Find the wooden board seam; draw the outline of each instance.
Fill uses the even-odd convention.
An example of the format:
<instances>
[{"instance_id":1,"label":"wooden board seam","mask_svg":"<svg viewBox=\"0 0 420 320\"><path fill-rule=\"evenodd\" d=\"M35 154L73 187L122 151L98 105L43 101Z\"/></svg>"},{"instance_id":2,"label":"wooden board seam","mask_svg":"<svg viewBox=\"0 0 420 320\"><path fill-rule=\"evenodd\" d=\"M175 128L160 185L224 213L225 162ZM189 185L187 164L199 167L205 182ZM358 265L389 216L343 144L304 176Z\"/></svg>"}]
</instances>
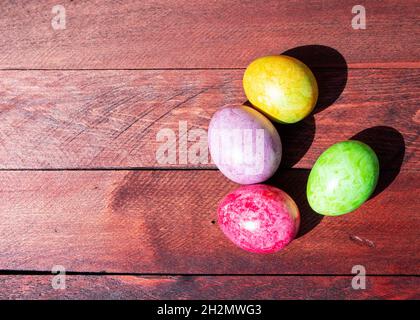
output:
<instances>
[{"instance_id":1,"label":"wooden board seam","mask_svg":"<svg viewBox=\"0 0 420 320\"><path fill-rule=\"evenodd\" d=\"M291 274L293 273L275 274L235 273L138 273L116 272L88 272L66 271L66 275L85 276L128 276L151 277L207 277L217 276L228 277L240 277L249 276L262 277L266 276L281 277L343 277L355 276L351 273L347 274L346 273L336 274L308 273L301 273ZM52 271L20 270L0 270L0 276L9 275L52 275ZM378 273L372 274L367 273L366 275L370 277L420 277L420 274L376 274Z\"/></svg>"},{"instance_id":2,"label":"wooden board seam","mask_svg":"<svg viewBox=\"0 0 420 320\"><path fill-rule=\"evenodd\" d=\"M67 71L71 72L80 71L148 71L213 71L211 70L218 71L241 70L245 71L247 69L244 67L207 67L209 68L204 67L178 68L179 67L171 68L157 67L159 68L0 68L0 72L3 71L5 72L10 71L24 71L22 72L31 71L50 71L54 72L61 71ZM343 69L350 70L407 70L420 69L420 62L416 62L411 65L403 67L404 66L373 66L371 67L367 66L363 66L357 67L350 65L344 68L338 67L319 67L311 68L311 70L341 70Z\"/></svg>"}]
</instances>

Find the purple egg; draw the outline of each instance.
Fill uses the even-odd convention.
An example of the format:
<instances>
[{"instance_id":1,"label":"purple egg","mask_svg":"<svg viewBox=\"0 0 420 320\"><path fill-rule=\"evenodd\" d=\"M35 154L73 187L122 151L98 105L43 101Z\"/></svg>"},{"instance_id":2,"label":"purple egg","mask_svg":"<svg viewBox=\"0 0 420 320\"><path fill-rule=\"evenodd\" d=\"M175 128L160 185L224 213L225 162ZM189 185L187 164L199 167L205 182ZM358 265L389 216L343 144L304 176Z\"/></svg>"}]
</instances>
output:
<instances>
[{"instance_id":1,"label":"purple egg","mask_svg":"<svg viewBox=\"0 0 420 320\"><path fill-rule=\"evenodd\" d=\"M210 153L214 162L218 168L226 177L235 182L241 184L249 184L260 183L268 179L275 173L279 166L281 160L282 148L280 137L276 129L273 125L264 115L252 108L247 106L223 107L215 113L210 121L208 133L208 140Z\"/></svg>"}]
</instances>

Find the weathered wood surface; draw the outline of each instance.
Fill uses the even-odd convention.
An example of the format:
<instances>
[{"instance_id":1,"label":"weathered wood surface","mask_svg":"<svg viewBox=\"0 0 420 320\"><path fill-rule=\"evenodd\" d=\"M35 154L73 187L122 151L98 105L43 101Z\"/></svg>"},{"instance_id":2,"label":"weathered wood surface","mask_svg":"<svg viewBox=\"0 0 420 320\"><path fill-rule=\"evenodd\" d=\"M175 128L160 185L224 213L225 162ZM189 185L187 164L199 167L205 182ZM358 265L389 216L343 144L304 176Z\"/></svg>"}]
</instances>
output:
<instances>
[{"instance_id":1,"label":"weathered wood surface","mask_svg":"<svg viewBox=\"0 0 420 320\"><path fill-rule=\"evenodd\" d=\"M53 275L19 275L15 276L3 275L0 279L0 299L164 299L266 299L337 299L420 299L420 277L366 276L366 290L354 290L351 285L352 278L348 276L228 276L173 276L169 277L161 276L118 276L66 275L66 290L54 290L51 286Z\"/></svg>"},{"instance_id":2,"label":"weathered wood surface","mask_svg":"<svg viewBox=\"0 0 420 320\"><path fill-rule=\"evenodd\" d=\"M186 299L302 299L364 299L369 298L402 299L419 298L419 154L420 30L418 26L419 1L364 1L367 17L367 30L352 30L351 23L353 2L347 1L197 1L61 1L67 12L66 30L53 30L51 8L58 3L52 0L30 1L2 1L0 26L0 298L71 299L81 298ZM160 144L155 137L161 129L173 129L179 139L178 125L185 120L188 128L206 130L211 115L221 106L245 102L241 81L244 69L255 57L285 52L306 62L316 75L320 88L320 101L313 115L294 126L277 126L283 141L284 152L281 171L269 182L287 191L298 203L303 218L300 235L290 246L275 255L255 255L240 250L228 241L215 223L217 204L225 194L237 187L222 176L211 163L195 165L191 163L161 164L155 157ZM371 145L379 155L382 170L379 185L373 197L356 212L336 218L323 218L311 211L305 199L305 187L309 169L322 151L335 142L350 138L359 139ZM81 273L68 276L67 290L51 290L51 275L39 275L51 271L52 265L64 265L66 270ZM356 291L351 288L351 267L357 264L365 266L368 276L368 290ZM185 153L178 148L178 156Z\"/></svg>"},{"instance_id":3,"label":"weathered wood surface","mask_svg":"<svg viewBox=\"0 0 420 320\"><path fill-rule=\"evenodd\" d=\"M0 71L0 169L19 169L123 167L176 167L180 168L215 167L211 164L195 164L178 161L175 165L156 160L156 151L166 140L157 141L157 133L164 128L173 130L178 140L186 134L179 130L180 122L190 129L201 129L204 136L211 116L221 106L246 102L242 87L242 70L166 70L158 71ZM284 154L282 167L311 168L317 157L328 147L338 141L347 139L365 129L369 129L364 136L368 143L383 155L382 169L399 169L402 163L403 169L420 170L418 153L419 147L418 135L420 118L418 103L420 88L420 72L416 69L371 70L350 70L347 79L346 70L324 70L317 73L321 87L320 102L313 115L296 125L277 125L284 144ZM174 143L178 154L184 154L187 150ZM188 148L195 142L189 141ZM383 128L370 129L379 126Z\"/></svg>"},{"instance_id":4,"label":"weathered wood surface","mask_svg":"<svg viewBox=\"0 0 420 320\"><path fill-rule=\"evenodd\" d=\"M44 69L49 68L59 69L172 68L242 68L255 58L263 55L276 54L297 46L319 44L333 47L343 55L351 67L419 67L420 50L418 21L419 11L418 0L394 0L379 1L369 0L362 2L366 9L366 30L356 30L352 29L353 8L358 2L337 0L327 1L281 1L275 0L263 1L193 1L181 0L173 1L157 0L137 1L133 0L119 1L79 1L63 0L58 3L54 0L30 1L2 1L2 15L0 19L0 68ZM54 30L50 24L53 18L52 7L58 4L63 5L66 10L66 30ZM329 59L318 59L318 65L331 65Z\"/></svg>"},{"instance_id":5,"label":"weathered wood surface","mask_svg":"<svg viewBox=\"0 0 420 320\"><path fill-rule=\"evenodd\" d=\"M390 275L395 274L413 275L419 273L419 253L418 231L420 227L418 172L403 172L383 191L353 213L335 218L318 216L307 207L305 192L308 170L289 169L282 172L270 182L286 191L295 199L302 213L302 227L299 238L277 254L261 255L248 253L236 247L226 239L215 222L217 205L224 195L237 187L216 171L59 171L0 172L0 193L2 200L0 204L0 269L49 271L55 265L64 265L68 271L87 272L109 272L182 274L349 274L354 265L362 264L370 274Z\"/></svg>"}]
</instances>

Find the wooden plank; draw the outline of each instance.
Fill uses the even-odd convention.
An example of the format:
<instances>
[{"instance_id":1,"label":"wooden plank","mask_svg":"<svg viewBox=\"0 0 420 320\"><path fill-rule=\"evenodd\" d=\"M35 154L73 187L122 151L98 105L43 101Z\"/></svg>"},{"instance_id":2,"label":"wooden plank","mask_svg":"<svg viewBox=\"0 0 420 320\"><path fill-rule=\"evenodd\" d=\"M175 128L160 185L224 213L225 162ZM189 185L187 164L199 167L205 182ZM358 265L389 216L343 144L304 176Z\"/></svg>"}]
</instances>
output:
<instances>
[{"instance_id":1,"label":"wooden plank","mask_svg":"<svg viewBox=\"0 0 420 320\"><path fill-rule=\"evenodd\" d=\"M367 0L362 3L366 9L366 30L353 30L352 25L354 1L331 0L291 1L268 0L263 3L259 1L194 1L180 0L174 1L156 0L98 1L80 2L68 0L59 1L66 11L66 30L53 30L51 22L55 15L51 9L58 3L54 0L30 1L2 1L2 17L0 21L0 68L73 69L88 68L92 69L151 68L242 68L255 58L263 55L276 54L298 46L320 44L331 47L341 52L351 67L419 67L420 51L418 21L419 10L417 0L398 1L394 0L379 1ZM318 65L331 65L330 59L317 59Z\"/></svg>"},{"instance_id":2,"label":"wooden plank","mask_svg":"<svg viewBox=\"0 0 420 320\"><path fill-rule=\"evenodd\" d=\"M173 277L155 276L94 276L66 275L66 290L54 290L51 285L53 276L41 275L0 275L0 299L143 299L149 300L160 299L242 299L246 300L265 299L392 299L400 300L407 299L420 299L420 277L366 276L366 290L354 290L351 285L352 280L350 276L336 276L332 277L320 276L193 276L184 277L178 276Z\"/></svg>"},{"instance_id":3,"label":"wooden plank","mask_svg":"<svg viewBox=\"0 0 420 320\"><path fill-rule=\"evenodd\" d=\"M0 169L43 168L63 168L132 167L160 168L174 167L181 168L214 167L208 158L207 164L195 164L178 160L175 164L157 160L156 152L166 139L158 141L157 134L166 128L174 131L177 141L172 144L177 148L178 155L186 155L187 149L177 145L180 137L186 135L179 129L183 124L189 129L200 129L205 138L210 117L221 106L246 102L242 87L242 70L162 70L150 71L0 71ZM418 107L420 87L420 70L407 69L389 70L372 69L368 70L350 70L347 76L346 70L317 70L321 91L320 102L313 115L297 125L277 125L284 145L283 168L311 168L317 157L328 147L338 141L347 139L368 128L363 137L382 157L382 169L399 169L403 163L403 169L420 170L418 153L419 147L418 131L420 121ZM196 141L189 141L188 148Z\"/></svg>"},{"instance_id":4,"label":"wooden plank","mask_svg":"<svg viewBox=\"0 0 420 320\"><path fill-rule=\"evenodd\" d=\"M68 271L87 272L115 272L167 274L349 274L354 265L363 265L369 274L394 274L413 275L419 272L419 251L418 231L420 226L419 207L419 171L403 172L387 187L381 183L378 194L354 213L338 217L321 217L310 210L306 202L305 189L308 171L294 169L281 171L270 183L283 189L293 197L301 210L302 224L299 238L279 253L270 255L251 254L235 247L222 233L215 222L218 202L230 191L238 187L216 171L69 171L5 171L0 173L1 202L0 207L0 270L25 270L48 271L55 265L63 265Z\"/></svg>"}]
</instances>

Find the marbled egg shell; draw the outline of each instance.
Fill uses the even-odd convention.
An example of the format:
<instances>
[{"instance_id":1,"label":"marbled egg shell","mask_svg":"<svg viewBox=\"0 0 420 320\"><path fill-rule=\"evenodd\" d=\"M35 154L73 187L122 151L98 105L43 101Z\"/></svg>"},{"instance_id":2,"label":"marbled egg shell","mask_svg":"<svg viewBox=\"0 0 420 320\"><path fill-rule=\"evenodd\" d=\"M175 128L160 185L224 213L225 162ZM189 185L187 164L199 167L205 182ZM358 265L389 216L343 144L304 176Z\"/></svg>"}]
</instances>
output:
<instances>
[{"instance_id":1,"label":"marbled egg shell","mask_svg":"<svg viewBox=\"0 0 420 320\"><path fill-rule=\"evenodd\" d=\"M283 191L274 187L260 184L256 185L243 186L232 192L225 197L220 204L218 210L218 223L224 234L235 244L241 248L248 251L258 253L273 253L283 248L294 239L298 232L300 221L300 216L298 208L292 198Z\"/></svg>"},{"instance_id":2,"label":"marbled egg shell","mask_svg":"<svg viewBox=\"0 0 420 320\"><path fill-rule=\"evenodd\" d=\"M276 129L270 121L263 115L251 107L245 106L223 107L215 113L210 122L208 132L208 140L210 153L214 162L221 172L228 178L237 183L244 184L250 184L263 182L272 176L279 166L281 160L282 148L280 137Z\"/></svg>"},{"instance_id":3,"label":"marbled egg shell","mask_svg":"<svg viewBox=\"0 0 420 320\"><path fill-rule=\"evenodd\" d=\"M262 57L255 60L248 66L244 74L243 83L245 93L250 102L257 108L274 120L283 123L294 123L299 121L306 117L314 108L318 98L318 88L315 76L307 66L302 62L292 57L284 55Z\"/></svg>"},{"instance_id":4,"label":"marbled egg shell","mask_svg":"<svg viewBox=\"0 0 420 320\"><path fill-rule=\"evenodd\" d=\"M307 187L307 196L309 204L313 210L323 215L334 216L341 215L353 211L362 205L372 194L376 186L379 174L379 161L374 151L367 145L358 141L351 140L337 143L326 150L317 160L309 175Z\"/></svg>"}]
</instances>

